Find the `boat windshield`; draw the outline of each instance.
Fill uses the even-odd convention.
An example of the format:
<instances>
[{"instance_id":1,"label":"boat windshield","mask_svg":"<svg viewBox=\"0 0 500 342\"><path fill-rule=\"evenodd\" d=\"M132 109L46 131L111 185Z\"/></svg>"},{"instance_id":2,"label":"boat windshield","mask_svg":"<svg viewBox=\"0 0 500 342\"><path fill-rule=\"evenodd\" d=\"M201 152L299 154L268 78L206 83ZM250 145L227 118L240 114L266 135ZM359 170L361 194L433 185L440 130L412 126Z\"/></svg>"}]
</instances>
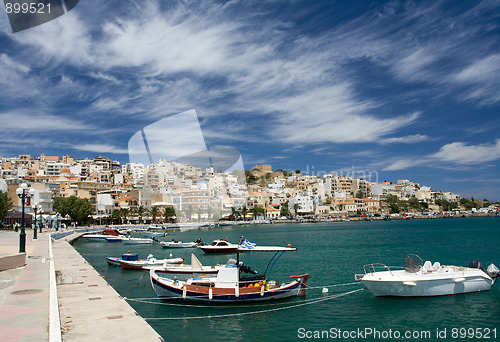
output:
<instances>
[{"instance_id":1,"label":"boat windshield","mask_svg":"<svg viewBox=\"0 0 500 342\"><path fill-rule=\"evenodd\" d=\"M416 255L411 254L406 257L406 263L405 268L406 272L413 273L419 272L422 267L422 259L417 255Z\"/></svg>"}]
</instances>

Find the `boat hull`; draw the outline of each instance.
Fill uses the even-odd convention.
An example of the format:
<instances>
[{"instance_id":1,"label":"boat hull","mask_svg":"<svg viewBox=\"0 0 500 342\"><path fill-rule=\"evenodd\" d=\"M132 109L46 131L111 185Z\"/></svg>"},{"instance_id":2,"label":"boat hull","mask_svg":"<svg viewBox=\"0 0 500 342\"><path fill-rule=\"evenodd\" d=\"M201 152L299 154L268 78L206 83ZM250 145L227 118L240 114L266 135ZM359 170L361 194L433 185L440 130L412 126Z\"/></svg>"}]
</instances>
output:
<instances>
[{"instance_id":1,"label":"boat hull","mask_svg":"<svg viewBox=\"0 0 500 342\"><path fill-rule=\"evenodd\" d=\"M183 258L179 258L175 259L160 260L150 261L146 260L130 261L120 260L119 263L123 270L124 269L128 269L143 270L145 266L146 267L161 267L164 263L173 264L181 264L185 261L184 260Z\"/></svg>"},{"instance_id":2,"label":"boat hull","mask_svg":"<svg viewBox=\"0 0 500 342\"><path fill-rule=\"evenodd\" d=\"M492 280L480 275L464 276L459 276L440 279L428 279L424 280L410 279L386 280L369 279L365 276L361 280L365 287L377 297L386 296L411 297L419 297L438 296L460 294L475 292L486 291L490 290L492 284Z\"/></svg>"},{"instance_id":3,"label":"boat hull","mask_svg":"<svg viewBox=\"0 0 500 342\"><path fill-rule=\"evenodd\" d=\"M182 242L161 242L160 245L164 248L193 248L197 246L197 244L193 242L188 242L184 243Z\"/></svg>"},{"instance_id":4,"label":"boat hull","mask_svg":"<svg viewBox=\"0 0 500 342\"><path fill-rule=\"evenodd\" d=\"M203 252L208 254L213 253L235 253L237 250L237 245L233 247L231 246L199 246L199 248L203 250Z\"/></svg>"},{"instance_id":5,"label":"boat hull","mask_svg":"<svg viewBox=\"0 0 500 342\"><path fill-rule=\"evenodd\" d=\"M238 294L236 294L236 289L230 288L219 288L213 287L211 290L212 294L210 296L210 288L206 286L190 285L184 285L186 290L178 285L175 280L158 277L154 271L150 271L151 283L153 288L159 299L166 300L181 300L195 302L227 303L250 302L283 299L305 294L305 285L309 275L302 276L282 287L268 290L262 290L262 286L250 288L246 288L242 287L238 289Z\"/></svg>"}]
</instances>

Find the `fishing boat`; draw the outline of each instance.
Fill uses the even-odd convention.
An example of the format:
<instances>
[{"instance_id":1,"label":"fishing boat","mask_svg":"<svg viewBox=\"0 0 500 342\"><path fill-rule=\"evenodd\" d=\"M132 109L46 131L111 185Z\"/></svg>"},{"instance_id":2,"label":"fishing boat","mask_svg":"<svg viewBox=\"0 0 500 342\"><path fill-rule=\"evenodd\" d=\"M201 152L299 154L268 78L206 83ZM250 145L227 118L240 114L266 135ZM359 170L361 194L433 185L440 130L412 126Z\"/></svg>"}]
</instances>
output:
<instances>
[{"instance_id":1,"label":"fishing boat","mask_svg":"<svg viewBox=\"0 0 500 342\"><path fill-rule=\"evenodd\" d=\"M122 269L142 269L145 267L150 267L161 266L165 264L180 264L184 263L184 258L157 259L151 254L145 259L130 260L126 260L122 259L118 261Z\"/></svg>"},{"instance_id":2,"label":"fishing boat","mask_svg":"<svg viewBox=\"0 0 500 342\"><path fill-rule=\"evenodd\" d=\"M166 241L160 242L160 246L164 248L193 248L198 246L198 243L194 242L185 242L174 240L172 241Z\"/></svg>"},{"instance_id":3,"label":"fishing boat","mask_svg":"<svg viewBox=\"0 0 500 342\"><path fill-rule=\"evenodd\" d=\"M356 279L361 281L367 289L376 296L390 296L413 297L435 296L459 294L489 290L498 276L499 272L495 265L491 264L486 271L483 269L481 263L476 260L472 260L467 267L453 266L443 266L438 262L432 263L427 260L424 264L418 255L408 255L406 259L406 265L404 269L397 269L379 263L366 265L364 267L364 274L356 276Z\"/></svg>"},{"instance_id":4,"label":"fishing boat","mask_svg":"<svg viewBox=\"0 0 500 342\"><path fill-rule=\"evenodd\" d=\"M254 246L255 250L275 252L268 264L265 273L258 276L254 270L239 261L239 250L236 248L237 260L230 259L226 265L222 265L215 276L194 276L184 281L163 274L154 269L150 269L150 276L153 289L159 298L163 300L184 300L198 302L228 303L233 302L247 302L282 299L294 296L305 295L307 281L309 274L291 276L292 280L287 282L281 282L267 279L267 275L281 255L288 251L295 251L295 248L287 247L270 247L262 249ZM243 274L251 274L248 276Z\"/></svg>"},{"instance_id":5,"label":"fishing boat","mask_svg":"<svg viewBox=\"0 0 500 342\"><path fill-rule=\"evenodd\" d=\"M216 275L221 267L220 265L210 266L204 266L195 255L191 253L191 265L183 264L164 264L160 267L155 266L151 267L147 266L143 268L151 270L153 267L157 274L163 276L167 276L179 280L186 280L196 275L198 276L203 275Z\"/></svg>"}]
</instances>

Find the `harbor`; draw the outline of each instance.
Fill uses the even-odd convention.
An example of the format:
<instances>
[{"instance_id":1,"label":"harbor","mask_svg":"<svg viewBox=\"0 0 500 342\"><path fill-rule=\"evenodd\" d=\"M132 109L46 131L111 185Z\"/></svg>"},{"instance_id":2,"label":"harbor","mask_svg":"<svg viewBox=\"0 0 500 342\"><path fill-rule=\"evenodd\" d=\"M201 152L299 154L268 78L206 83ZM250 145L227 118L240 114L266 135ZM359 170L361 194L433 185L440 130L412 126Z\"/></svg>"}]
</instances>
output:
<instances>
[{"instance_id":1,"label":"harbor","mask_svg":"<svg viewBox=\"0 0 500 342\"><path fill-rule=\"evenodd\" d=\"M221 238L236 243L242 235L258 245L292 245L298 251L284 254L271 273L272 278L285 279L291 274L310 273L306 296L268 303L219 304L160 301L154 292L147 272L123 270L119 267L106 265L105 255L118 256L132 248L108 243L104 251L102 243L77 240L73 246L139 314L166 340L201 340L207 335L220 336L221 341L259 340L287 341L301 338L298 329L303 328L307 331L321 331L336 328L343 330L372 327L381 330L407 330L409 326L416 330L431 330L434 335L437 329L450 329L473 325L493 329L500 318L496 305L500 298L500 288L495 283L489 291L451 296L416 298L378 298L353 279L355 274L361 272L367 263L382 262L391 265L403 265L407 254L416 253L426 260L440 261L444 265L466 265L473 258L488 264L492 262L499 264L500 254L495 248L484 248L498 244L498 217L449 220L427 220L285 224L275 225L248 225L195 229L187 231L172 230L167 237L191 241L201 237L206 243ZM193 252L204 265L225 264L234 254L205 254L199 249L163 249L158 244L147 247L139 244L131 251L143 258L152 253L157 258L182 257L188 260ZM260 272L266 264L269 257L251 252L240 254L241 261ZM328 289L328 293L321 293L324 288Z\"/></svg>"}]
</instances>

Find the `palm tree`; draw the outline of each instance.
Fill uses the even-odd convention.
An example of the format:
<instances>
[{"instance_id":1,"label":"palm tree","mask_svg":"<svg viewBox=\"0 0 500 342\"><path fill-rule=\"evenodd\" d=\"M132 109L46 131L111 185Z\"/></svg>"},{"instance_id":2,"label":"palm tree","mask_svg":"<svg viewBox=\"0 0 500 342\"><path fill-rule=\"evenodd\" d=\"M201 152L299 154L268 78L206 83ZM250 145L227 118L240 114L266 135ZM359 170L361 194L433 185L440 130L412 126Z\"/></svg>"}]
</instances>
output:
<instances>
[{"instance_id":1,"label":"palm tree","mask_svg":"<svg viewBox=\"0 0 500 342\"><path fill-rule=\"evenodd\" d=\"M297 214L299 207L300 207L298 203L296 203L293 205L294 211L294 215L297 216L298 216Z\"/></svg>"},{"instance_id":2,"label":"palm tree","mask_svg":"<svg viewBox=\"0 0 500 342\"><path fill-rule=\"evenodd\" d=\"M171 220L169 219L176 215L175 209L172 207L165 207L163 213L163 217L164 215L165 221L169 222L167 221Z\"/></svg>"},{"instance_id":3,"label":"palm tree","mask_svg":"<svg viewBox=\"0 0 500 342\"><path fill-rule=\"evenodd\" d=\"M259 211L260 211L258 207L254 207L252 210L253 218L256 219L257 215L258 217Z\"/></svg>"},{"instance_id":4,"label":"palm tree","mask_svg":"<svg viewBox=\"0 0 500 342\"><path fill-rule=\"evenodd\" d=\"M243 217L243 220L247 219L246 218L246 216L248 212L248 210L246 206L243 206L241 209L241 213Z\"/></svg>"},{"instance_id":5,"label":"palm tree","mask_svg":"<svg viewBox=\"0 0 500 342\"><path fill-rule=\"evenodd\" d=\"M201 222L201 214L203 213L203 209L200 207L198 206L194 208L194 212L197 216L198 222Z\"/></svg>"},{"instance_id":6,"label":"palm tree","mask_svg":"<svg viewBox=\"0 0 500 342\"><path fill-rule=\"evenodd\" d=\"M186 215L187 220L190 221L192 217L193 211L193 210L192 206L189 206L189 205L184 208L184 211Z\"/></svg>"},{"instance_id":7,"label":"palm tree","mask_svg":"<svg viewBox=\"0 0 500 342\"><path fill-rule=\"evenodd\" d=\"M154 225L156 221L156 216L159 215L160 215L160 211L158 207L154 206L156 207L152 207L149 211L149 212L152 216L152 221Z\"/></svg>"},{"instance_id":8,"label":"palm tree","mask_svg":"<svg viewBox=\"0 0 500 342\"><path fill-rule=\"evenodd\" d=\"M146 212L147 211L145 207L141 205L142 206L137 207L137 209L135 210L139 218L139 223L142 223L142 218L143 216Z\"/></svg>"},{"instance_id":9,"label":"palm tree","mask_svg":"<svg viewBox=\"0 0 500 342\"><path fill-rule=\"evenodd\" d=\"M128 208L120 208L119 212L119 216L120 216L122 220L122 225L124 222L125 220L126 222L130 211Z\"/></svg>"}]
</instances>

